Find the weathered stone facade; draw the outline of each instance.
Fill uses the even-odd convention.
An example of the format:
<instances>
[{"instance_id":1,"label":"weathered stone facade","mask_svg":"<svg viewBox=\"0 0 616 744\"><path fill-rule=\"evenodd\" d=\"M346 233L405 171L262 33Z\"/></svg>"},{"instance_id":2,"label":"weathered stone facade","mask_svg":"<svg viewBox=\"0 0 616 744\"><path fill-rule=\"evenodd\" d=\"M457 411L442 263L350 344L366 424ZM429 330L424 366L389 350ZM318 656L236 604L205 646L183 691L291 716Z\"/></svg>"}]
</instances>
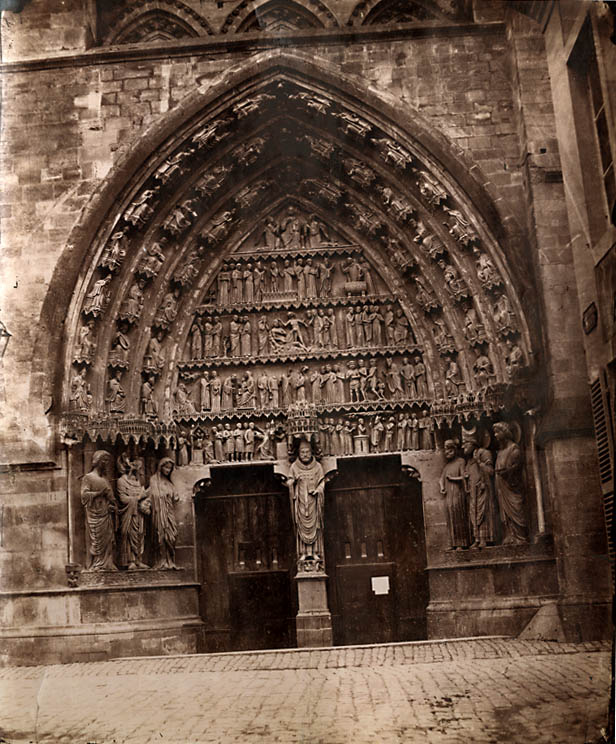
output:
<instances>
[{"instance_id":1,"label":"weathered stone facade","mask_svg":"<svg viewBox=\"0 0 616 744\"><path fill-rule=\"evenodd\" d=\"M0 547L5 658L26 662L255 646L367 642L356 627L378 591L350 590L386 573L394 588L374 610L391 633L382 640L518 633L541 607L557 601L564 635L571 640L609 636L609 564L586 364L581 315L593 293L580 265L571 183L577 176L560 122L561 63L541 25L509 3L279 2L200 7L202 3L118 3L115 15L94 3L31 2L19 13L3 12L2 320L12 335L2 359L2 533ZM99 512L90 520L83 484L97 450L107 450L112 562L119 562L121 537L117 481L133 471L135 517L132 562L159 568L88 572L94 542L106 546ZM293 534L293 465L299 439L308 440L323 472L325 507L319 506L325 557L302 532L305 565L295 565ZM173 458L173 540L161 569L154 485L161 460ZM476 451L459 460L461 491L447 490L443 445L474 428ZM494 527L480 532L470 464L481 448L492 472L484 477ZM233 624L257 593L288 595L280 606L266 606L252 633ZM414 536L412 552L390 519L392 508ZM424 438L412 439L413 416L425 422ZM494 423L509 425L497 451ZM415 367L407 386L403 365L410 356ZM261 449L243 434L253 424ZM285 384L304 376L285 400ZM212 402L214 376L224 387ZM343 501L351 491L362 508ZM407 515L398 499L416 504Z\"/></svg>"}]
</instances>

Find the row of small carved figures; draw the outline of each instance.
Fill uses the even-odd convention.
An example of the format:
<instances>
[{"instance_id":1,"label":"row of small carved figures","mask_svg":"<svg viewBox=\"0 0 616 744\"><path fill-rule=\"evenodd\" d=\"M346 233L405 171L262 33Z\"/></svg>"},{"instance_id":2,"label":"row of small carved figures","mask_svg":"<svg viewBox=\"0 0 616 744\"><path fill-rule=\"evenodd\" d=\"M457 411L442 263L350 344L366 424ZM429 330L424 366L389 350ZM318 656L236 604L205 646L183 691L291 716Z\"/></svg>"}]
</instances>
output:
<instances>
[{"instance_id":1,"label":"row of small carved figures","mask_svg":"<svg viewBox=\"0 0 616 744\"><path fill-rule=\"evenodd\" d=\"M237 268L230 272L219 273L218 305L222 307L237 304L259 303L264 298L260 280L255 288L254 268L249 273L249 280L243 277L248 271ZM315 276L309 274L313 281L307 283L303 272L311 259L307 259L306 267L291 266L289 261L285 261L284 276L277 275L275 288L282 282L283 291L299 298L318 297L331 297L331 275L326 281L326 285L318 287ZM374 295L375 289L369 265L366 260L348 257L342 267L348 281L344 293ZM135 323L140 316L144 303L145 278L138 278L133 283L120 308L118 319L130 324ZM108 283L111 277L107 276L95 282L84 303L83 314L96 318L104 312L109 298ZM155 324L165 329L176 318L180 292L179 286L167 292L155 319ZM439 261L443 268L447 289L456 301L465 300L469 297L469 288L454 267ZM498 330L515 329L515 316L508 302L507 296L502 294L493 308ZM418 279L417 301L429 312L440 305L436 295ZM297 275L303 278L296 289L292 278ZM260 277L265 274L265 270L257 270ZM233 274L237 274L236 280L232 280ZM332 272L335 267L329 263ZM316 272L316 267L310 267Z\"/></svg>"},{"instance_id":2,"label":"row of small carved figures","mask_svg":"<svg viewBox=\"0 0 616 744\"><path fill-rule=\"evenodd\" d=\"M226 334L223 323L218 317L195 320L190 333L189 360L198 360L210 357L249 357L255 354L254 334L256 337L256 355L261 356L295 353L307 354L311 351L342 349L342 337L346 349L356 349L386 346L390 347L405 346L416 341L408 321L401 308L395 311L391 305L387 306L383 314L375 304L362 307L349 308L344 314L344 333L340 333L340 323L333 308L325 309L308 309L302 317L289 310L286 321L276 317L270 325L266 316L260 317L256 325L256 334L251 318L243 315L232 316L228 323ZM120 347L119 358L126 358L125 349L128 340L118 337L114 347Z\"/></svg>"},{"instance_id":3,"label":"row of small carved figures","mask_svg":"<svg viewBox=\"0 0 616 744\"><path fill-rule=\"evenodd\" d=\"M326 256L322 262L314 262L311 257L299 257L293 262L288 259L284 260L282 267L273 259L266 265L257 260L255 264L225 263L217 276L217 305L222 306L237 304L250 304L262 302L264 293L283 293L296 296L300 299L323 297L331 297L334 287L334 278L338 269L344 274L347 284L364 283L364 293L370 295L375 294L375 284L370 266L366 259L350 256L344 259L338 266ZM349 293L342 286L343 294Z\"/></svg>"},{"instance_id":4,"label":"row of small carved figures","mask_svg":"<svg viewBox=\"0 0 616 744\"><path fill-rule=\"evenodd\" d=\"M367 417L322 419L316 434L322 455L345 457L359 454L382 453L435 449L435 441L433 424L426 411L423 418L406 414L388 417L377 415L369 423ZM244 423L240 422L228 423L212 426L210 431L201 427L178 437L177 444L177 465L221 463L226 461L239 462L273 458L277 430L281 426L275 422L263 430L252 421Z\"/></svg>"},{"instance_id":5,"label":"row of small carved figures","mask_svg":"<svg viewBox=\"0 0 616 744\"><path fill-rule=\"evenodd\" d=\"M379 370L376 359L357 362L351 360L347 366L336 364L326 364L312 370L306 366L276 375L263 370L255 377L249 369L240 380L234 373L221 380L216 371L206 372L199 378L196 387L199 394L199 410L216 412L238 408L284 408L297 403L333 404L354 403L373 400L410 400L427 398L426 367L418 355L414 363L407 357L400 366L391 358L386 358L384 373ZM195 414L197 409L184 382L180 381L176 389L174 410L181 416ZM142 392L143 413L155 413L146 409L153 404L151 383L145 381L151 386Z\"/></svg>"}]
</instances>

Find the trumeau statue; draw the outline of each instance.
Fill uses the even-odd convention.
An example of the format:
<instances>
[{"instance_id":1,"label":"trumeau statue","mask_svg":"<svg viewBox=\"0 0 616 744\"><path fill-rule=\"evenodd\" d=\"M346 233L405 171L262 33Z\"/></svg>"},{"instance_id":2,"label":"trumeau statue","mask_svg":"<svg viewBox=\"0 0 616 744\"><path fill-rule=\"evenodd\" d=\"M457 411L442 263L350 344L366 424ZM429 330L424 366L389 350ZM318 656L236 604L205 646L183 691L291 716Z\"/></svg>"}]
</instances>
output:
<instances>
[{"instance_id":1,"label":"trumeau statue","mask_svg":"<svg viewBox=\"0 0 616 744\"><path fill-rule=\"evenodd\" d=\"M164 458L159 461L156 473L151 478L147 493L151 503L154 556L153 569L177 569L175 562L175 547L178 534L177 521L175 510L179 497L176 491L171 478L174 467L173 461L169 458Z\"/></svg>"},{"instance_id":2,"label":"trumeau statue","mask_svg":"<svg viewBox=\"0 0 616 744\"><path fill-rule=\"evenodd\" d=\"M117 506L112 489L106 477L106 470L111 459L110 453L99 449L94 454L92 460L91 471L83 477L81 487L81 502L85 509L85 519L88 542L88 551L90 558L89 571L117 570L114 560L115 533L117 514Z\"/></svg>"},{"instance_id":3,"label":"trumeau statue","mask_svg":"<svg viewBox=\"0 0 616 744\"><path fill-rule=\"evenodd\" d=\"M119 510L120 518L120 565L125 566L130 570L143 569L149 568L142 560L144 549L145 527L145 520L144 515L149 515L151 510L151 503L141 482L142 466L141 461L131 461L124 457L119 460L118 469L123 473L117 482L117 496L121 505Z\"/></svg>"},{"instance_id":4,"label":"trumeau statue","mask_svg":"<svg viewBox=\"0 0 616 744\"><path fill-rule=\"evenodd\" d=\"M322 569L324 552L323 532L325 479L323 469L319 462L315 459L310 442L304 439L299 442L298 459L291 465L287 480L294 526L296 534L296 546L299 571Z\"/></svg>"}]
</instances>

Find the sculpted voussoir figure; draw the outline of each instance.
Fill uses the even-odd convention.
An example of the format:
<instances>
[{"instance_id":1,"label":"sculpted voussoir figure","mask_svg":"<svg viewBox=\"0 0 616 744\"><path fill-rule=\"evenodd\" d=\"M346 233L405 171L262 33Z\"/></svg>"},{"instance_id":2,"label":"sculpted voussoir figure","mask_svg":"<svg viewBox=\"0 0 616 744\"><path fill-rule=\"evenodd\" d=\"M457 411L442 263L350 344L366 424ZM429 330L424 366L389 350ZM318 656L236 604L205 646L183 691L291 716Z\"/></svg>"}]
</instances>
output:
<instances>
[{"instance_id":1,"label":"sculpted voussoir figure","mask_svg":"<svg viewBox=\"0 0 616 744\"><path fill-rule=\"evenodd\" d=\"M106 477L106 471L111 458L110 454L103 450L99 450L94 453L92 460L91 471L84 476L81 485L81 502L85 509L85 518L86 530L89 541L88 550L90 557L89 571L117 570L114 560L114 553L117 506L111 486Z\"/></svg>"},{"instance_id":2,"label":"sculpted voussoir figure","mask_svg":"<svg viewBox=\"0 0 616 744\"><path fill-rule=\"evenodd\" d=\"M175 562L175 546L178 534L177 521L175 510L179 497L171 480L174 464L172 458L164 458L159 461L156 473L151 478L147 493L151 503L153 537L154 549L154 562L152 568L157 569L177 569Z\"/></svg>"},{"instance_id":3,"label":"sculpted voussoir figure","mask_svg":"<svg viewBox=\"0 0 616 744\"><path fill-rule=\"evenodd\" d=\"M291 509L296 535L296 545L299 571L308 569L307 563L322 565L324 550L323 536L324 494L325 477L322 466L314 457L311 444L305 439L299 443L298 458L291 466L287 481L291 505Z\"/></svg>"}]
</instances>

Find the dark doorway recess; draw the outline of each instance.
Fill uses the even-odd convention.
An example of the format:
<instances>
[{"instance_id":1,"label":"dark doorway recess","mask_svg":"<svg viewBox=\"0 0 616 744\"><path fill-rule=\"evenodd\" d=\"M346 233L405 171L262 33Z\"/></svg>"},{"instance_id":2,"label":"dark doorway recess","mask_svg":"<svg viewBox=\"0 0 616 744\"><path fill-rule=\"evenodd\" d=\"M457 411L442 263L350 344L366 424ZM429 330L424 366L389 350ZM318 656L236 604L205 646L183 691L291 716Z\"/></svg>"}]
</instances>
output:
<instances>
[{"instance_id":1,"label":"dark doorway recess","mask_svg":"<svg viewBox=\"0 0 616 744\"><path fill-rule=\"evenodd\" d=\"M288 492L274 476L271 466L245 465L212 469L212 484L196 498L197 546L201 587L200 610L205 624L203 650L208 652L290 647L295 646L295 618L297 606L293 581L295 562Z\"/></svg>"},{"instance_id":2,"label":"dark doorway recess","mask_svg":"<svg viewBox=\"0 0 616 744\"><path fill-rule=\"evenodd\" d=\"M426 639L426 610L428 599L423 513L420 483L407 477L401 470L399 458L383 456L339 461L339 475L328 488L326 495L326 559L329 578L329 597L335 645L343 645Z\"/></svg>"}]
</instances>

